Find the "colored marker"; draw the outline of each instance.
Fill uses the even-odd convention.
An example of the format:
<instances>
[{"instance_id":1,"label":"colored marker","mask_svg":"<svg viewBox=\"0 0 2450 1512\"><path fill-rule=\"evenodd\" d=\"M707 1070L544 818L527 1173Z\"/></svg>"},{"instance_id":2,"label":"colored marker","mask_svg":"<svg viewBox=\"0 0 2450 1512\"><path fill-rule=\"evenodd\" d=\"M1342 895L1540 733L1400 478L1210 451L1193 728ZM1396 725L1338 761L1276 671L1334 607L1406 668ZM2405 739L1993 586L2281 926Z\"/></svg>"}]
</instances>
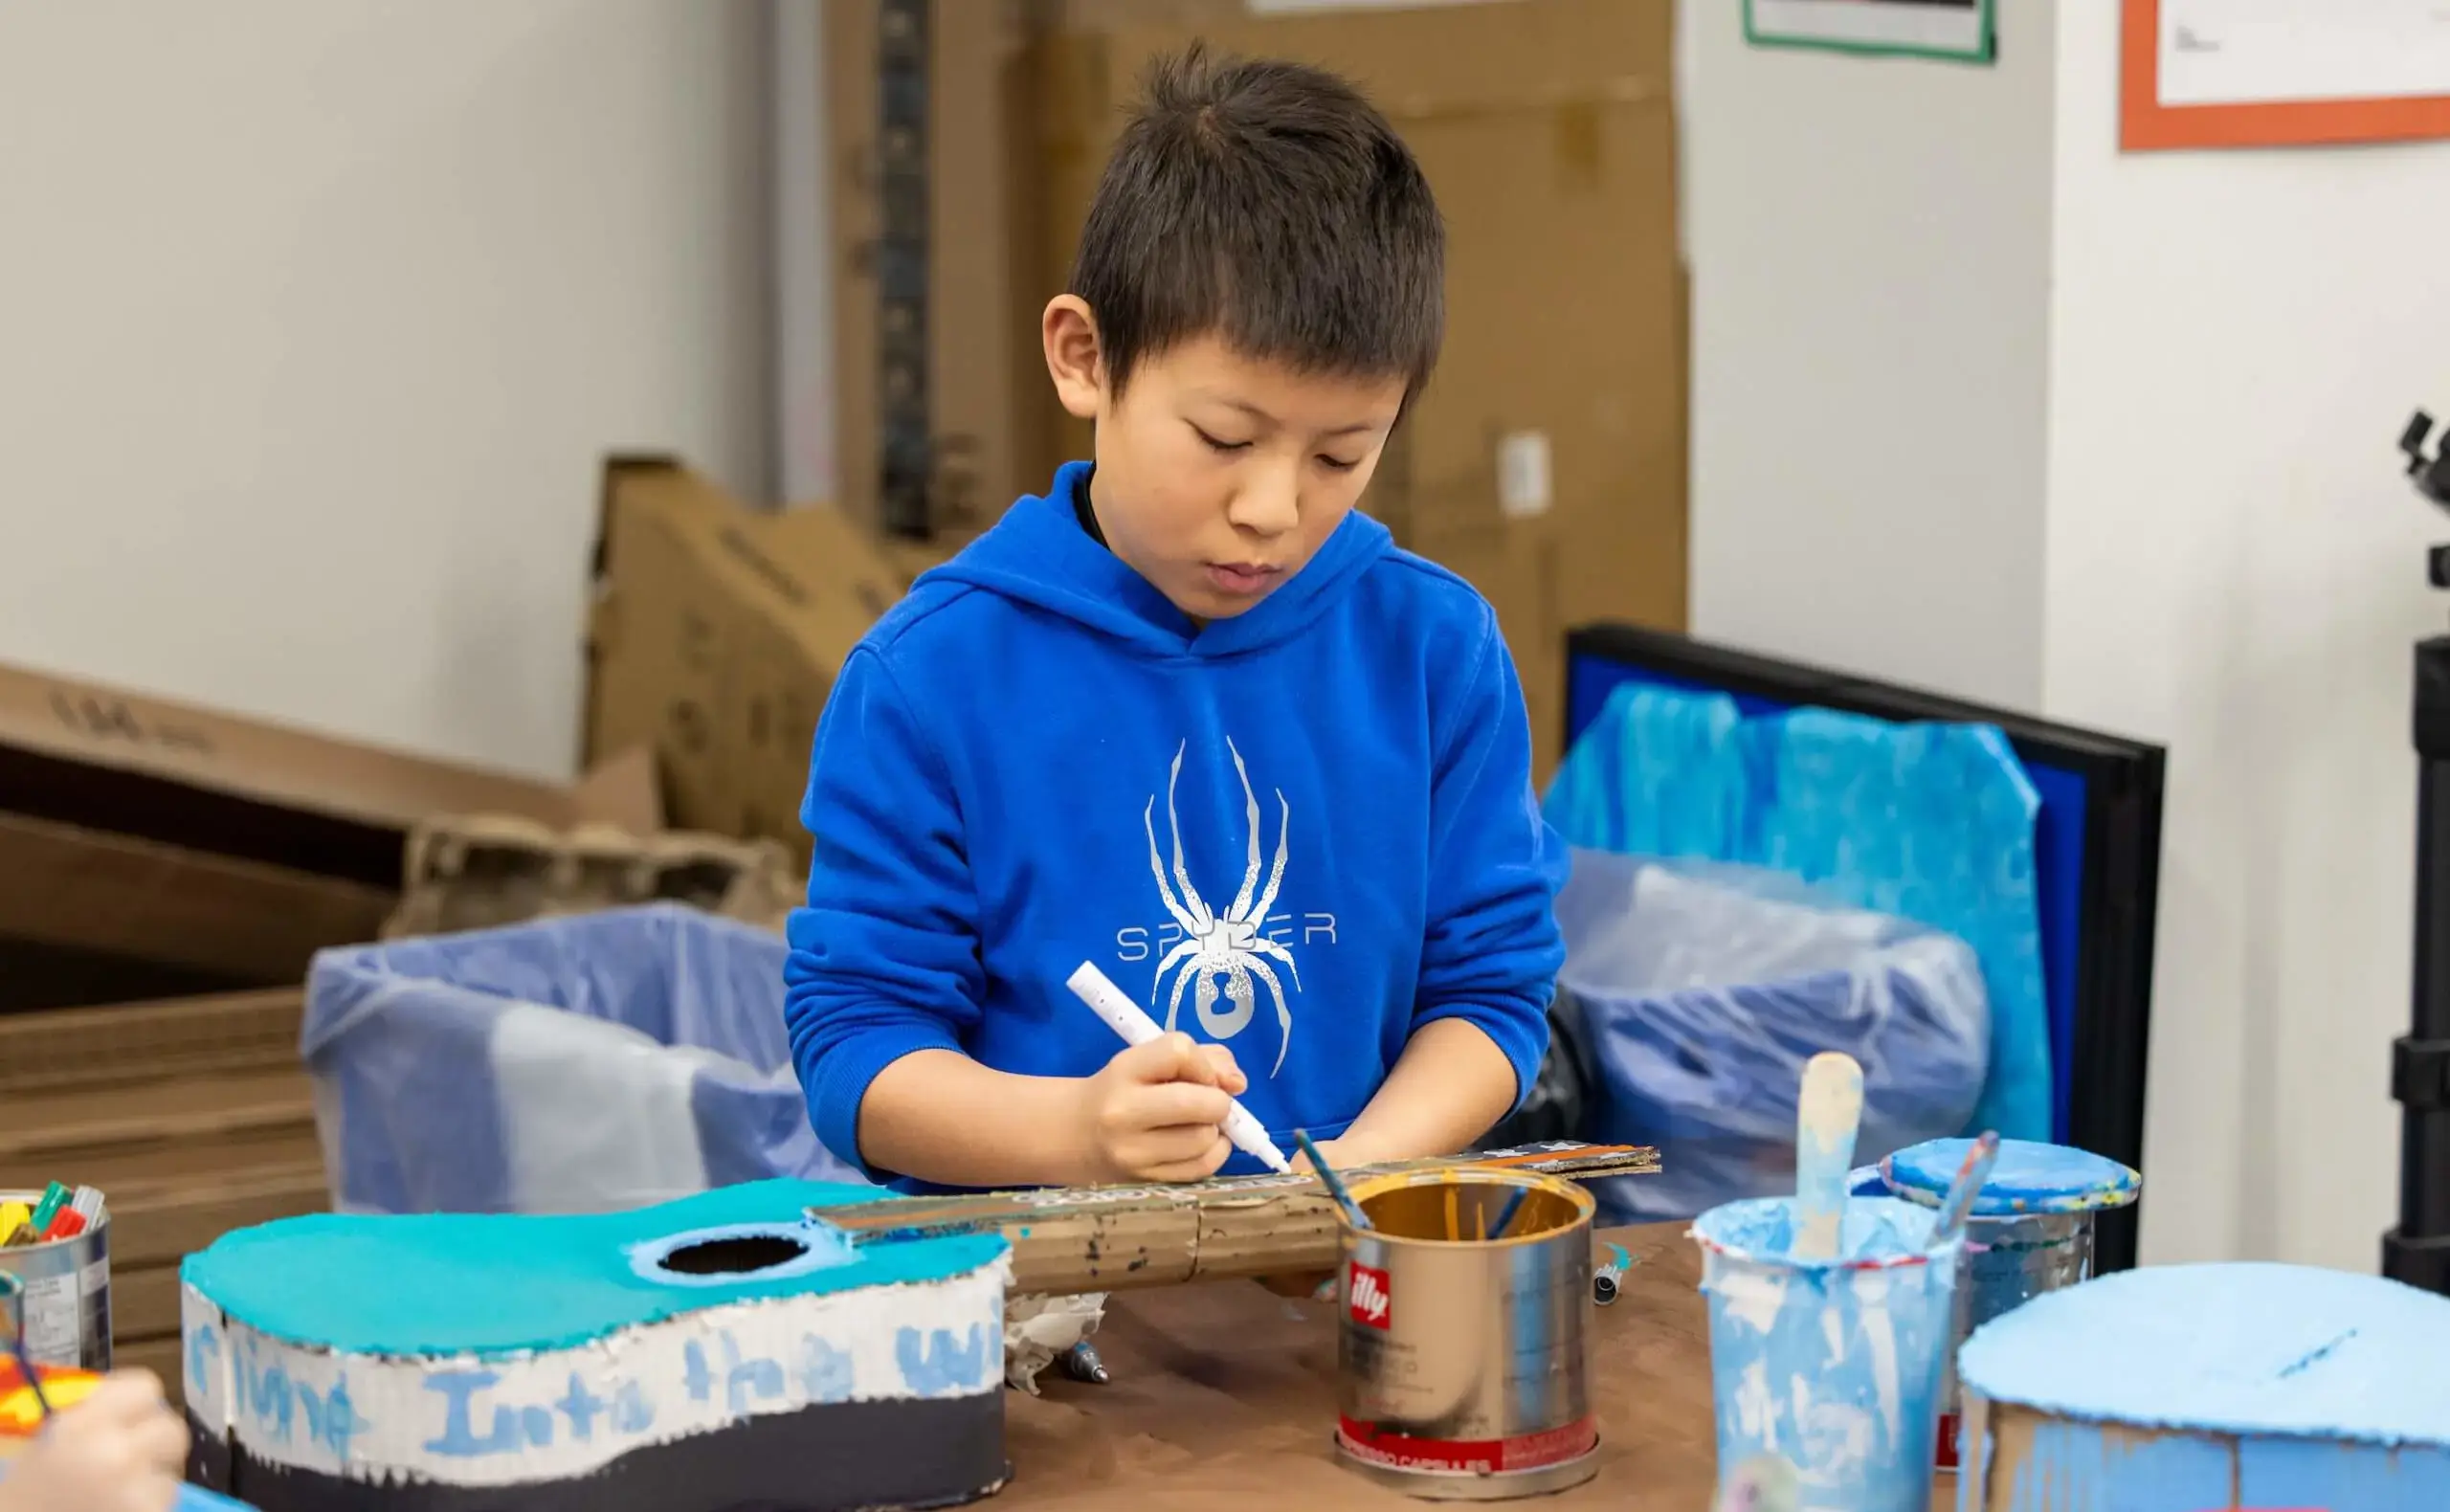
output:
<instances>
[{"instance_id":1,"label":"colored marker","mask_svg":"<svg viewBox=\"0 0 2450 1512\"><path fill-rule=\"evenodd\" d=\"M37 1236L47 1232L59 1212L70 1203L74 1195L72 1190L58 1182L50 1183L28 1221L28 1225Z\"/></svg>"},{"instance_id":2,"label":"colored marker","mask_svg":"<svg viewBox=\"0 0 2450 1512\"><path fill-rule=\"evenodd\" d=\"M18 1230L23 1227L31 1216L32 1209L22 1202L11 1201L0 1205L0 1247L5 1247L15 1242Z\"/></svg>"},{"instance_id":3,"label":"colored marker","mask_svg":"<svg viewBox=\"0 0 2450 1512\"><path fill-rule=\"evenodd\" d=\"M1068 988L1128 1044L1136 1046L1160 1037L1163 1033L1151 1018L1093 964L1084 962L1068 980ZM1232 1101L1222 1128L1230 1143L1279 1173L1291 1173L1290 1162L1270 1139L1263 1126L1236 1101Z\"/></svg>"}]
</instances>

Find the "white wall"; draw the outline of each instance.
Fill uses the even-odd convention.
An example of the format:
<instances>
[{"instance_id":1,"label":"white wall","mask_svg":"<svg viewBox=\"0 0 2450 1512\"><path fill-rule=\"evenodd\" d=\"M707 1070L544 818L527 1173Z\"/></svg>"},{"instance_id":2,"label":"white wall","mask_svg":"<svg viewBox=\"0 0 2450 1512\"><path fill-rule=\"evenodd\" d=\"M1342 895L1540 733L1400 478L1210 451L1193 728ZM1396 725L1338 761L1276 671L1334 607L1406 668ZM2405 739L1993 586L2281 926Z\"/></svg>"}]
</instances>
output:
<instances>
[{"instance_id":1,"label":"white wall","mask_svg":"<svg viewBox=\"0 0 2450 1512\"><path fill-rule=\"evenodd\" d=\"M2403 479L2394 444L2411 408L2450 409L2450 143L2306 151L2118 155L2115 7L2060 5L2043 692L2047 712L2167 743L2170 760L2148 1141L2148 1258L2248 1255L2372 1271L2395 1211L2398 1118L2388 1097L2389 1042L2408 1025L2414 789L2408 711L2411 641L2442 631L2450 601L2424 589L2422 549L2450 531Z\"/></svg>"},{"instance_id":2,"label":"white wall","mask_svg":"<svg viewBox=\"0 0 2450 1512\"><path fill-rule=\"evenodd\" d=\"M1732 5L1685 0L1688 241L1695 265L1694 602L1696 631L2156 741L2170 751L2147 1137L2146 1259L2274 1257L2372 1272L2395 1208L2397 1115L2388 1097L2389 1044L2408 1019L2413 817L2409 643L2443 628L2450 601L2424 589L2422 550L2450 530L2406 485L2394 443L2410 408L2450 409L2450 144L2283 152L2118 154L2118 9L2103 0L2003 3L1997 70L1746 49Z\"/></svg>"},{"instance_id":3,"label":"white wall","mask_svg":"<svg viewBox=\"0 0 2450 1512\"><path fill-rule=\"evenodd\" d=\"M436 4L430 0L85 0L0 10L0 182L7 231L0 276L0 656L431 752L555 775L575 751L585 581L602 454L624 447L675 448L742 491L767 493L770 415L763 8L630 0Z\"/></svg>"},{"instance_id":4,"label":"white wall","mask_svg":"<svg viewBox=\"0 0 2450 1512\"><path fill-rule=\"evenodd\" d=\"M1869 670L1941 690L2028 708L2040 695L2042 433L2050 248L2052 19L2026 0L2003 7L2001 58L1996 68L1748 47L1734 0L1685 0L1680 12L1686 243L1693 273L1691 620L1696 634L1765 651Z\"/></svg>"}]
</instances>

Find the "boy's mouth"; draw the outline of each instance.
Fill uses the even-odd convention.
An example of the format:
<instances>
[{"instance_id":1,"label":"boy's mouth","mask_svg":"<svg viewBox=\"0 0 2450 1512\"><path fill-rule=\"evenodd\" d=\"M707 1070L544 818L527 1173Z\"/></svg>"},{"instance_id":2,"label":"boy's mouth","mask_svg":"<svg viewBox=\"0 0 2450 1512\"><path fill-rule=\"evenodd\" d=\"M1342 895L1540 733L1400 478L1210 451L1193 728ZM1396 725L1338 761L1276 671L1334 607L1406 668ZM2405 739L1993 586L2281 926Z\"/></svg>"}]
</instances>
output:
<instances>
[{"instance_id":1,"label":"boy's mouth","mask_svg":"<svg viewBox=\"0 0 2450 1512\"><path fill-rule=\"evenodd\" d=\"M1267 591L1282 575L1281 568L1261 564L1243 563L1226 564L1212 563L1206 567L1211 585L1220 592L1234 597L1255 597Z\"/></svg>"}]
</instances>

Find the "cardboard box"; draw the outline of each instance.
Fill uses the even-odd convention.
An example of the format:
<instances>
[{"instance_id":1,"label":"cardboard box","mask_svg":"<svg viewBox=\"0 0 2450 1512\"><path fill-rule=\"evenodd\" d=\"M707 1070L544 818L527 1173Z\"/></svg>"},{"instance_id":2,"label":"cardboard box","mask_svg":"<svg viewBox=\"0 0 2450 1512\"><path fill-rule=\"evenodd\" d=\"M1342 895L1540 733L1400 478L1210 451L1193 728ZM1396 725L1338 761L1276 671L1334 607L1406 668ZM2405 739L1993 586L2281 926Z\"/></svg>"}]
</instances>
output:
<instances>
[{"instance_id":1,"label":"cardboard box","mask_svg":"<svg viewBox=\"0 0 2450 1512\"><path fill-rule=\"evenodd\" d=\"M614 459L608 467L595 609L590 633L587 749L592 754L649 745L661 770L668 818L678 827L722 835L780 841L804 866L810 843L797 819L816 722L845 657L877 618L898 601L906 583L867 534L835 509L813 504L772 515L750 512L696 474L667 459Z\"/></svg>"},{"instance_id":2,"label":"cardboard box","mask_svg":"<svg viewBox=\"0 0 2450 1512\"><path fill-rule=\"evenodd\" d=\"M476 816L427 821L412 832L409 844L409 878L399 906L382 926L384 940L501 926L530 920L660 902L677 902L778 933L806 894L806 874L785 847L770 839L742 841L686 831L641 836L610 826L589 825L566 832L518 818Z\"/></svg>"},{"instance_id":3,"label":"cardboard box","mask_svg":"<svg viewBox=\"0 0 2450 1512\"><path fill-rule=\"evenodd\" d=\"M1677 241L1672 7L1613 0L1479 0L1475 3L1315 10L1228 18L1217 0L1170 0L1159 24L1130 25L1141 6L1070 0L1063 12L1075 30L1044 39L1050 268L1068 266L1093 189L1147 59L1201 38L1223 52L1314 61L1355 79L1402 132L1431 180L1448 226L1447 340L1438 369L1366 502L1411 546L1431 550L1531 518L1548 518L1560 545L1551 589L1563 626L1604 617L1680 628L1685 617L1683 284ZM1061 454L1087 447L1087 428L1064 416Z\"/></svg>"},{"instance_id":4,"label":"cardboard box","mask_svg":"<svg viewBox=\"0 0 2450 1512\"><path fill-rule=\"evenodd\" d=\"M405 834L433 812L515 812L564 825L596 814L653 822L645 784L631 780L573 789L433 761L43 673L0 666L0 1010L38 1008L127 995L279 984L300 979L315 948L373 939L400 883Z\"/></svg>"},{"instance_id":5,"label":"cardboard box","mask_svg":"<svg viewBox=\"0 0 2450 1512\"><path fill-rule=\"evenodd\" d=\"M1022 0L933 0L928 14L926 369L923 377L936 452L931 533L966 534L992 522L1016 496L1040 488L1052 473L1053 401L1038 337L1040 310L1056 291L1040 267L1042 197L1036 191L1032 5ZM877 0L829 0L824 9L832 225L838 508L869 528L880 528L882 358L878 241L882 225L880 184L879 11Z\"/></svg>"}]
</instances>

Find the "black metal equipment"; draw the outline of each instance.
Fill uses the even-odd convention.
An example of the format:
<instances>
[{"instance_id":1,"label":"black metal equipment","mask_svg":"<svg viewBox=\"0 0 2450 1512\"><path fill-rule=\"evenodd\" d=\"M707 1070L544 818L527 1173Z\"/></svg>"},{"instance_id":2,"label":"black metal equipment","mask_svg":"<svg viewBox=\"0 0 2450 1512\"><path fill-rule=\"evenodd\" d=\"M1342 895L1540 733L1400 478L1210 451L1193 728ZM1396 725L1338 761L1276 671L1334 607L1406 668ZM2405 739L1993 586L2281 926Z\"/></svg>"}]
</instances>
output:
<instances>
[{"instance_id":1,"label":"black metal equipment","mask_svg":"<svg viewBox=\"0 0 2450 1512\"><path fill-rule=\"evenodd\" d=\"M2392 1095L2403 1109L2399 1224L2383 1238L2383 1270L2386 1277L2439 1294L2450 1295L2450 635L2421 640L2415 648L2413 735L2419 760L2411 1033L2394 1043ZM2450 444L2439 445L2429 457L2424 450L2435 427L2430 415L2418 411L2399 440L2412 480L2431 502L2450 510ZM2450 545L2436 545L2428 551L2428 576L2433 588L2450 589Z\"/></svg>"},{"instance_id":2,"label":"black metal equipment","mask_svg":"<svg viewBox=\"0 0 2450 1512\"><path fill-rule=\"evenodd\" d=\"M894 535L918 538L929 535L933 456L929 367L929 0L880 0L879 11L879 145L877 168L881 226L874 256L879 289L880 421L881 446L880 511L883 526Z\"/></svg>"}]
</instances>

